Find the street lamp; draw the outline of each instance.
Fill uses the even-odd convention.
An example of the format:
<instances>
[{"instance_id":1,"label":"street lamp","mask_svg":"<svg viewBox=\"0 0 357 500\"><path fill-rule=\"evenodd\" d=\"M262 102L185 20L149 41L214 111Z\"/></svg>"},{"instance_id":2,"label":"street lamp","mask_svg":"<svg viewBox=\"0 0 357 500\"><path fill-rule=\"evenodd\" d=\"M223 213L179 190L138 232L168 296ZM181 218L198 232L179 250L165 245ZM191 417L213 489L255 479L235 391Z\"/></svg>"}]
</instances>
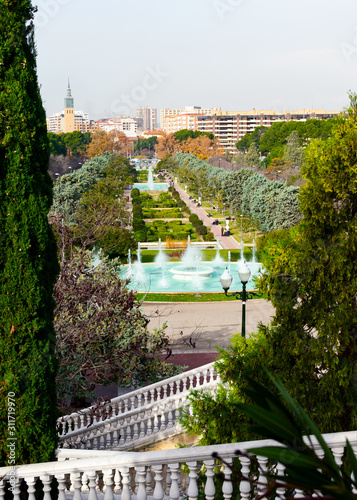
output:
<instances>
[{"instance_id":1,"label":"street lamp","mask_svg":"<svg viewBox=\"0 0 357 500\"><path fill-rule=\"evenodd\" d=\"M246 292L246 286L251 276L251 272L244 260L243 265L239 268L238 273L240 280L242 284L242 291L239 291L228 294L228 291L233 281L233 278L227 268L224 271L220 278L221 285L227 297L234 297L238 299L242 300L242 327L241 334L245 339L245 309L247 298L260 297L262 296L254 292Z\"/></svg>"}]
</instances>

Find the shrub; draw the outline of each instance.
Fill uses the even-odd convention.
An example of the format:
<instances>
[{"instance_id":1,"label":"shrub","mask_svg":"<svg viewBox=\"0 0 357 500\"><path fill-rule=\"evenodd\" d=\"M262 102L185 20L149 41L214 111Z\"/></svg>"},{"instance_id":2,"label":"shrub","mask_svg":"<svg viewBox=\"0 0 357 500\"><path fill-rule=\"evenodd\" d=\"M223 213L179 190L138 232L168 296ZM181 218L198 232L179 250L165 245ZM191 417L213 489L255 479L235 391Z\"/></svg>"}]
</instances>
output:
<instances>
[{"instance_id":1,"label":"shrub","mask_svg":"<svg viewBox=\"0 0 357 500\"><path fill-rule=\"evenodd\" d=\"M132 199L136 197L140 197L140 193L139 189L135 188L131 190L131 197Z\"/></svg>"},{"instance_id":2,"label":"shrub","mask_svg":"<svg viewBox=\"0 0 357 500\"><path fill-rule=\"evenodd\" d=\"M199 234L201 236L205 236L207 233L207 227L203 225L199 225L199 226L195 228L197 234Z\"/></svg>"}]
</instances>

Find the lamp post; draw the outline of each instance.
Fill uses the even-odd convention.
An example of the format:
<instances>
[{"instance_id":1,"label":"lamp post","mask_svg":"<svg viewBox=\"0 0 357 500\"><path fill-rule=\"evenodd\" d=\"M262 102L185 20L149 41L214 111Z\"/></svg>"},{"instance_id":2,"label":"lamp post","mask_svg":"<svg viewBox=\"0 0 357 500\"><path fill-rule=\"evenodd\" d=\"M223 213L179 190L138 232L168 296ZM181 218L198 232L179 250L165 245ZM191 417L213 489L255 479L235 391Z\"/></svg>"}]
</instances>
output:
<instances>
[{"instance_id":1,"label":"lamp post","mask_svg":"<svg viewBox=\"0 0 357 500\"><path fill-rule=\"evenodd\" d=\"M233 278L227 268L224 271L220 278L221 285L227 297L234 297L238 299L242 300L242 325L241 334L244 339L246 335L245 328L245 323L246 319L245 312L245 308L247 299L255 297L259 297L262 296L254 292L246 292L246 286L251 276L251 272L244 260L243 265L239 268L238 273L240 280L242 284L242 291L239 291L228 294L228 291L233 281Z\"/></svg>"}]
</instances>

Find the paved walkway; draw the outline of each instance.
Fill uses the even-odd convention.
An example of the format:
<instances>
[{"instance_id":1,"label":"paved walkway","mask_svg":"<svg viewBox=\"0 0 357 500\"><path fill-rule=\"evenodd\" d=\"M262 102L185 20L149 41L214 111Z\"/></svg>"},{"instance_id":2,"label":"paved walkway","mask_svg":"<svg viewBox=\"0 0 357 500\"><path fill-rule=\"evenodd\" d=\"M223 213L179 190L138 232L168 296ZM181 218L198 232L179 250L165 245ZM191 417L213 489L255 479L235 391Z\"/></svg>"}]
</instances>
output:
<instances>
[{"instance_id":1,"label":"paved walkway","mask_svg":"<svg viewBox=\"0 0 357 500\"><path fill-rule=\"evenodd\" d=\"M192 213L196 213L206 226L211 229L217 241L219 246L224 249L239 249L241 248L240 244L231 236L221 236L221 225L212 225L213 219L209 217L206 211L202 208L197 206L185 191L176 183L173 185L180 195L181 198L186 204L190 209Z\"/></svg>"},{"instance_id":2,"label":"paved walkway","mask_svg":"<svg viewBox=\"0 0 357 500\"><path fill-rule=\"evenodd\" d=\"M142 306L143 313L151 320L148 326L150 331L160 327L166 322L168 335L174 346L174 353L194 353L195 350L203 352L216 352L215 346L227 347L232 336L237 333L241 333L242 317L242 301L233 298L227 301L219 302L172 303L144 302ZM270 322L275 310L269 301L261 299L248 299L246 306L246 334L255 333L260 322L266 324Z\"/></svg>"}]
</instances>

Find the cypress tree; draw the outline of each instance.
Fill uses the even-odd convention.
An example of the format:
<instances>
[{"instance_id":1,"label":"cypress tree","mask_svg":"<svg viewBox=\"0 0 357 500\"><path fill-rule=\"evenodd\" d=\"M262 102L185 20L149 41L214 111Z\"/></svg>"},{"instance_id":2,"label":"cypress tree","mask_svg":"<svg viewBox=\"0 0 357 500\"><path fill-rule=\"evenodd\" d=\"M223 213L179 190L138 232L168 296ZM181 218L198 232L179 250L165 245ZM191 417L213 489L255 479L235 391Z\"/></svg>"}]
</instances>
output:
<instances>
[{"instance_id":1,"label":"cypress tree","mask_svg":"<svg viewBox=\"0 0 357 500\"><path fill-rule=\"evenodd\" d=\"M14 441L16 449L15 460L17 464L53 460L56 444L56 394L55 379L56 371L55 338L53 326L53 287L58 271L55 240L47 219L47 214L52 202L52 182L47 172L49 155L45 116L37 81L33 18L34 10L30 0L0 0L0 239L0 465L12 465L9 444ZM14 415L11 411L13 400L15 404L16 429L8 425L8 414Z\"/></svg>"}]
</instances>

